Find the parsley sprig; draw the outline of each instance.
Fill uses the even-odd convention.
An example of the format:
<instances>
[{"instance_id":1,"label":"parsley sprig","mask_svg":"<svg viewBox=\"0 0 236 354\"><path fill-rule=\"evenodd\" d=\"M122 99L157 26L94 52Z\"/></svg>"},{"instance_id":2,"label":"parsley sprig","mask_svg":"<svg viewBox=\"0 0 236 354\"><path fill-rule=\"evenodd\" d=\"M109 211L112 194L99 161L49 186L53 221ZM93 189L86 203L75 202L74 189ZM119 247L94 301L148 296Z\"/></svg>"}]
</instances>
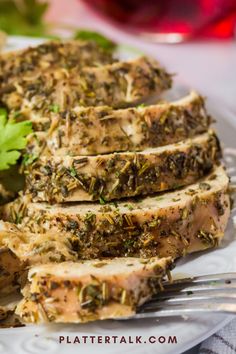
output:
<instances>
[{"instance_id":1,"label":"parsley sprig","mask_svg":"<svg viewBox=\"0 0 236 354\"><path fill-rule=\"evenodd\" d=\"M47 26L44 22L43 19L49 4L47 1L31 0L0 0L0 28L7 33L11 35L24 35L40 37L41 36L43 37L47 35Z\"/></svg>"},{"instance_id":2,"label":"parsley sprig","mask_svg":"<svg viewBox=\"0 0 236 354\"><path fill-rule=\"evenodd\" d=\"M81 30L77 30L74 35L74 39L88 41L93 41L97 43L103 50L109 51L111 52L115 50L117 45L111 40L100 33L93 31L85 29L79 29Z\"/></svg>"},{"instance_id":3,"label":"parsley sprig","mask_svg":"<svg viewBox=\"0 0 236 354\"><path fill-rule=\"evenodd\" d=\"M7 113L5 109L0 108L0 170L5 170L9 169L11 165L15 165L17 161L21 155L20 151L26 147L27 141L26 136L32 132L32 124L30 121L16 122L12 120L8 120Z\"/></svg>"}]
</instances>

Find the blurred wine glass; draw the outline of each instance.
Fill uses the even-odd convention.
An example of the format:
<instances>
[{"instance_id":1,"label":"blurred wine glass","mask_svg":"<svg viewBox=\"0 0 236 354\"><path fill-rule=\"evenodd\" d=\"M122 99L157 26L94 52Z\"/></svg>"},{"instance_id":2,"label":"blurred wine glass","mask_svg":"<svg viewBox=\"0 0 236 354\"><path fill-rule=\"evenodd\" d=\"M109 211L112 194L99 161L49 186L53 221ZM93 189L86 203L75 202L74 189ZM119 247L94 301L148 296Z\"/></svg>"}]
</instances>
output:
<instances>
[{"instance_id":1,"label":"blurred wine glass","mask_svg":"<svg viewBox=\"0 0 236 354\"><path fill-rule=\"evenodd\" d=\"M217 38L224 39L233 37L235 33L236 15L236 0L82 0L92 9L97 13L117 25L123 29L137 33L154 41L174 43L194 38Z\"/></svg>"}]
</instances>

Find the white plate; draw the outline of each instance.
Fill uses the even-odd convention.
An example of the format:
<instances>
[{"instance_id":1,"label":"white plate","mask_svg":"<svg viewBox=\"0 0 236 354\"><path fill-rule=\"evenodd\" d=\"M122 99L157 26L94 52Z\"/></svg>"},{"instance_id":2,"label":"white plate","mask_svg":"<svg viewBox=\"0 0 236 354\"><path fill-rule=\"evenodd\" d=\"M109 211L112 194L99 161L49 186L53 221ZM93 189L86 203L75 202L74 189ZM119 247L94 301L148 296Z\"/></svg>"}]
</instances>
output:
<instances>
[{"instance_id":1,"label":"white plate","mask_svg":"<svg viewBox=\"0 0 236 354\"><path fill-rule=\"evenodd\" d=\"M142 354L148 353L175 354L181 353L202 341L226 324L232 317L218 314L212 315L207 314L199 316L192 316L186 319L181 318L165 319L158 321L154 319L122 322L116 321L104 321L83 325L53 325L49 327L43 326L31 326L23 328L7 329L0 330L0 354L22 354L30 353L34 354L73 353L110 353L114 354L119 352ZM235 232L231 221L230 221L224 241L219 249L190 256L178 263L173 273L177 275L197 275L211 273L236 271L236 241L233 236ZM236 176L236 119L235 115L217 101L209 99L208 104L209 111L218 120L217 129L222 140L225 145L225 157L231 174ZM136 344L59 344L59 335L70 336L71 341L76 336L112 336L133 336L140 336L148 343ZM39 43L41 41L18 37L10 37L8 46L9 50ZM151 344L147 341L150 336L161 337L177 336L177 344L159 343ZM172 97L183 95L187 89L178 84L171 92ZM121 57L129 57L135 54L129 50L121 48L120 53Z\"/></svg>"}]
</instances>

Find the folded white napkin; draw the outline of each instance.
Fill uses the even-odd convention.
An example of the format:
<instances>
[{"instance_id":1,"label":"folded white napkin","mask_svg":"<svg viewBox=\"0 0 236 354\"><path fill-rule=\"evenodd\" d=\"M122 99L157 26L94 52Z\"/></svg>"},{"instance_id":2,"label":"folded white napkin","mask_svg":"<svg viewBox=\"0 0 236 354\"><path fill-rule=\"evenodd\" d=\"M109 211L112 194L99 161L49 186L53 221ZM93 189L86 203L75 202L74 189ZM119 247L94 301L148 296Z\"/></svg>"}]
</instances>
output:
<instances>
[{"instance_id":1,"label":"folded white napkin","mask_svg":"<svg viewBox=\"0 0 236 354\"><path fill-rule=\"evenodd\" d=\"M232 321L226 326L218 332L210 337L202 343L200 347L199 354L235 354L236 352L236 319Z\"/></svg>"}]
</instances>

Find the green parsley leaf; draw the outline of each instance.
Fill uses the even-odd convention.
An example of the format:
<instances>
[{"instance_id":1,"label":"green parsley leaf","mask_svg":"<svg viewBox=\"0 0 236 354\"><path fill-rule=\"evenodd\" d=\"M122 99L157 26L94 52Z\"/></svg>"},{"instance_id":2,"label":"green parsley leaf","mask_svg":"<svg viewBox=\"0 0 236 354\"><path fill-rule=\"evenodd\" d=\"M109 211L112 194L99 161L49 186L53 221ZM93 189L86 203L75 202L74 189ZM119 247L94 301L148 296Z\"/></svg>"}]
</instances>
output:
<instances>
[{"instance_id":1,"label":"green parsley leaf","mask_svg":"<svg viewBox=\"0 0 236 354\"><path fill-rule=\"evenodd\" d=\"M0 2L0 28L9 34L14 35L25 35L42 37L47 36L47 26L43 22L43 18L48 8L48 2L44 2L37 0L22 0L18 1L12 0L5 0Z\"/></svg>"},{"instance_id":2,"label":"green parsley leaf","mask_svg":"<svg viewBox=\"0 0 236 354\"><path fill-rule=\"evenodd\" d=\"M24 149L27 143L26 136L32 132L32 124L30 121L26 121L17 123L12 120L7 120L7 113L5 109L0 109L0 170L4 170L8 169L11 165L15 165L17 161L21 155L20 150Z\"/></svg>"},{"instance_id":3,"label":"green parsley leaf","mask_svg":"<svg viewBox=\"0 0 236 354\"><path fill-rule=\"evenodd\" d=\"M97 32L88 30L79 30L75 32L74 39L87 41L90 40L95 42L101 47L105 50L110 51L114 51L117 45L111 40L107 38L101 34Z\"/></svg>"}]
</instances>

